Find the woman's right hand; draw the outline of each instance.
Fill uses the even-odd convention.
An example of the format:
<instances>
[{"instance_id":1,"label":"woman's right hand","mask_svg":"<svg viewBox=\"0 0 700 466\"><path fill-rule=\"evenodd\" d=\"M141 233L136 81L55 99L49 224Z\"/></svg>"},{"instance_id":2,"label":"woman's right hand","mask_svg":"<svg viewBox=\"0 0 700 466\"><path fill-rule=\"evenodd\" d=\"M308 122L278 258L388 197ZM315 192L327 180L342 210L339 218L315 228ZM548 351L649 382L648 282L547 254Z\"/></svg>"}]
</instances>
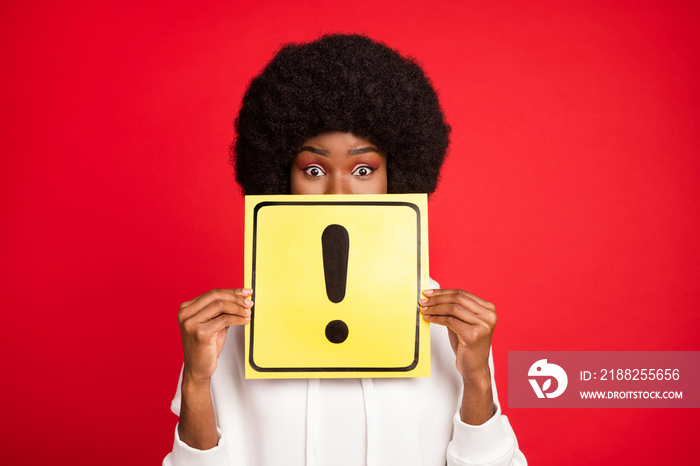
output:
<instances>
[{"instance_id":1,"label":"woman's right hand","mask_svg":"<svg viewBox=\"0 0 700 466\"><path fill-rule=\"evenodd\" d=\"M250 312L253 302L249 299L252 295L252 289L231 289L219 290L215 289L181 304L178 316L182 340L184 360L182 387L182 395L178 428L180 439L191 447L202 450L213 448L218 444L216 421L210 393L210 381L217 365L217 360L225 343L227 329L233 325L246 325L250 320Z\"/></svg>"},{"instance_id":2,"label":"woman's right hand","mask_svg":"<svg viewBox=\"0 0 700 466\"><path fill-rule=\"evenodd\" d=\"M182 341L184 360L184 371L183 376L193 382L208 382L216 368L218 358L223 348L228 328L233 325L246 325L250 320L250 312L253 302L249 299L252 294L252 290L244 288L240 289L214 289L180 305L178 316Z\"/></svg>"}]
</instances>

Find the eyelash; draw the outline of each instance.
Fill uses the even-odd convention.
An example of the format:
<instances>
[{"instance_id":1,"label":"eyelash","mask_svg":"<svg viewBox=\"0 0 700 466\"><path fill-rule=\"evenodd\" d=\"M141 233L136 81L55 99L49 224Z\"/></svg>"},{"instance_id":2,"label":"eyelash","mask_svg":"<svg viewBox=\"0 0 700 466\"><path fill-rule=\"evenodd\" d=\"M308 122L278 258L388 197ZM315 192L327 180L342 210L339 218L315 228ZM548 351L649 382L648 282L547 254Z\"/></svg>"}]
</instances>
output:
<instances>
[{"instance_id":1,"label":"eyelash","mask_svg":"<svg viewBox=\"0 0 700 466\"><path fill-rule=\"evenodd\" d=\"M364 178L369 176L377 169L367 165L360 165L353 170L350 174ZM317 178L321 176L326 174L324 170L320 166L316 165L311 165L302 170L306 173L305 174L313 178ZM365 169L369 172L365 175L361 175L359 174L355 175L360 169ZM314 169L321 171L321 175L314 175L309 172Z\"/></svg>"},{"instance_id":2,"label":"eyelash","mask_svg":"<svg viewBox=\"0 0 700 466\"><path fill-rule=\"evenodd\" d=\"M354 174L360 170L365 169L369 171L369 173L365 175L356 175L362 177L367 177L371 175L376 169L368 165L362 165L360 166L359 166L353 170L352 174Z\"/></svg>"},{"instance_id":3,"label":"eyelash","mask_svg":"<svg viewBox=\"0 0 700 466\"><path fill-rule=\"evenodd\" d=\"M316 165L311 165L303 169L304 173L309 176L313 178L321 177L317 175L313 175L309 172L313 169L318 169L321 173L325 175L325 172L320 166Z\"/></svg>"}]
</instances>

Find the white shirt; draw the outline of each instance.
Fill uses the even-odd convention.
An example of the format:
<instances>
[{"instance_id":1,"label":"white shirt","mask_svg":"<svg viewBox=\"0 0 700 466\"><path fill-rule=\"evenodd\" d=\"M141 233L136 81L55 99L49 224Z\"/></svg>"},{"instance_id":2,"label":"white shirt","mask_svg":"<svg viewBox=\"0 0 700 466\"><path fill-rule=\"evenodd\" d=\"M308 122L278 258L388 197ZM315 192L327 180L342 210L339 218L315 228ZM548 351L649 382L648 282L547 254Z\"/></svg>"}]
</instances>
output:
<instances>
[{"instance_id":1,"label":"white shirt","mask_svg":"<svg viewBox=\"0 0 700 466\"><path fill-rule=\"evenodd\" d=\"M481 426L470 426L460 421L459 411L462 382L454 364L455 358L444 327L431 324L431 376L426 378L370 379L313 379L245 380L243 362L244 348L243 327L231 327L211 382L212 397L218 425L219 441L217 447L204 451L193 449L179 439L176 426L173 450L163 461L163 466L198 465L206 466L243 465L337 466L370 465L527 465L526 460L519 450L515 436L506 417L501 414L494 380L492 380L496 414ZM172 403L173 412L179 415L181 394L179 385ZM489 362L493 375L492 358Z\"/></svg>"}]
</instances>

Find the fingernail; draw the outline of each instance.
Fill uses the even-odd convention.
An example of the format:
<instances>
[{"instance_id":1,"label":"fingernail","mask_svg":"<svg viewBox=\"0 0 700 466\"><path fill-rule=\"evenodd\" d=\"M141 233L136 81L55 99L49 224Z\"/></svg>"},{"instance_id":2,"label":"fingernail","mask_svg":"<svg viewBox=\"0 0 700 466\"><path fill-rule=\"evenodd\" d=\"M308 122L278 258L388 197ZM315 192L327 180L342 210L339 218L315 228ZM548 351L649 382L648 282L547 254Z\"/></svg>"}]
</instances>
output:
<instances>
[{"instance_id":1,"label":"fingernail","mask_svg":"<svg viewBox=\"0 0 700 466\"><path fill-rule=\"evenodd\" d=\"M253 291L252 289L244 288L240 290L243 295L251 295Z\"/></svg>"},{"instance_id":2,"label":"fingernail","mask_svg":"<svg viewBox=\"0 0 700 466\"><path fill-rule=\"evenodd\" d=\"M433 294L434 292L434 290L430 289L426 289L428 290L424 290L423 293L425 296L429 296Z\"/></svg>"},{"instance_id":3,"label":"fingernail","mask_svg":"<svg viewBox=\"0 0 700 466\"><path fill-rule=\"evenodd\" d=\"M249 309L244 309L246 314L249 316L251 315L251 310Z\"/></svg>"},{"instance_id":4,"label":"fingernail","mask_svg":"<svg viewBox=\"0 0 700 466\"><path fill-rule=\"evenodd\" d=\"M423 298L419 300L419 303L423 305L427 304L428 300L427 298Z\"/></svg>"},{"instance_id":5,"label":"fingernail","mask_svg":"<svg viewBox=\"0 0 700 466\"><path fill-rule=\"evenodd\" d=\"M422 313L425 313L426 312L428 308L426 307L421 307L420 309Z\"/></svg>"},{"instance_id":6,"label":"fingernail","mask_svg":"<svg viewBox=\"0 0 700 466\"><path fill-rule=\"evenodd\" d=\"M253 303L253 301L250 301L252 300L246 298L245 300L244 298L244 302L246 306L251 307L252 307Z\"/></svg>"}]
</instances>

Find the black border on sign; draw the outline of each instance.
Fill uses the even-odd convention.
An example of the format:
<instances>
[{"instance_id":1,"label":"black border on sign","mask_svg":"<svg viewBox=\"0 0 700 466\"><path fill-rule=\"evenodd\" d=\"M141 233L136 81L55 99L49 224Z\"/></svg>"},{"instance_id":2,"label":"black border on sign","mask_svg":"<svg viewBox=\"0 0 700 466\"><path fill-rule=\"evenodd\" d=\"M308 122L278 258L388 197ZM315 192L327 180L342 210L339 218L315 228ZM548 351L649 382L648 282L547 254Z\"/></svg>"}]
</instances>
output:
<instances>
[{"instance_id":1,"label":"black border on sign","mask_svg":"<svg viewBox=\"0 0 700 466\"><path fill-rule=\"evenodd\" d=\"M340 201L336 202L324 201L309 202L297 201L279 202L266 201L258 203L254 208L253 215L252 274L252 284L253 294L251 298L255 303L257 241L257 220L258 212L262 207L287 205L304 206L326 206L330 205L353 206L402 206L411 208L416 212L417 230L417 265L416 288L416 303L420 300L421 264L421 215L419 207L415 203L394 201ZM251 309L249 351L249 365L258 372L406 372L414 369L419 361L420 307L416 304L416 314L414 359L412 363L404 367L316 367L280 368L260 367L254 361L254 337L255 305Z\"/></svg>"}]
</instances>

